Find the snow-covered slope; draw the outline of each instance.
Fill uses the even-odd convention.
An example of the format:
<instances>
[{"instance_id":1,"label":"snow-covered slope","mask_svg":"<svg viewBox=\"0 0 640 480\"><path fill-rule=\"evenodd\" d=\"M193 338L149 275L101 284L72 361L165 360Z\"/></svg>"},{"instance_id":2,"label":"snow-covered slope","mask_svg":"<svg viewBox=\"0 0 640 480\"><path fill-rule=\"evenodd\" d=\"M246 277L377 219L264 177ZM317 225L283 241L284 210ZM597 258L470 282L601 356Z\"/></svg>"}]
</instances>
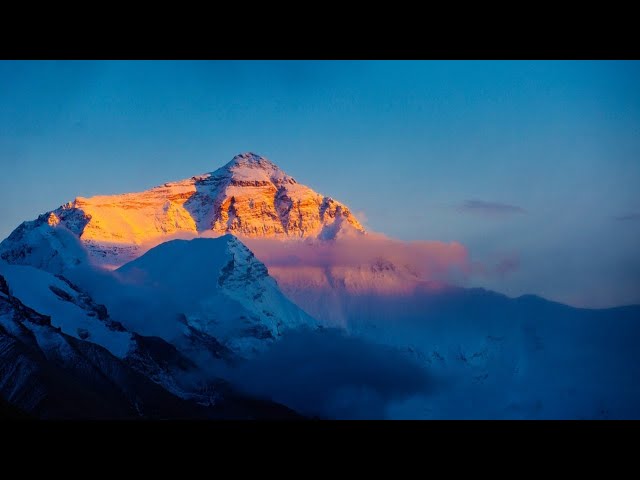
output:
<instances>
[{"instance_id":1,"label":"snow-covered slope","mask_svg":"<svg viewBox=\"0 0 640 480\"><path fill-rule=\"evenodd\" d=\"M128 289L139 288L161 299L167 305L174 309L176 321L182 320L186 326L213 337L232 352L241 356L249 356L262 349L289 329L316 327L316 322L281 293L275 281L268 274L267 269L233 234L215 238L202 238L190 240L172 240L155 247L139 258L125 265L115 272Z\"/></svg>"},{"instance_id":2,"label":"snow-covered slope","mask_svg":"<svg viewBox=\"0 0 640 480\"><path fill-rule=\"evenodd\" d=\"M26 265L56 273L62 273L67 269L88 263L89 259L86 248L78 238L78 230L69 228L70 224L61 224L53 213L40 215L36 220L24 222L19 226L4 240L0 244L0 259L12 264L21 265Z\"/></svg>"},{"instance_id":3,"label":"snow-covered slope","mask_svg":"<svg viewBox=\"0 0 640 480\"><path fill-rule=\"evenodd\" d=\"M346 206L299 183L265 158L250 152L235 157L227 164L211 173L195 176L185 180L167 183L144 192L86 198L81 197L18 227L0 246L0 258L10 263L25 264L59 273L66 267L85 262L87 255L93 263L109 267L117 267L137 257L150 247L177 235L193 236L204 233L215 234L231 233L241 237L267 237L283 239L314 237L328 239L344 234L365 231ZM82 249L70 236L79 238Z\"/></svg>"},{"instance_id":4,"label":"snow-covered slope","mask_svg":"<svg viewBox=\"0 0 640 480\"><path fill-rule=\"evenodd\" d=\"M161 339L140 335L126 328L119 322L113 320L104 305L96 303L91 296L63 276L56 275L28 266L9 265L0 261L0 274L5 284L8 294L39 313L47 317L50 325L67 336L103 347L118 359L123 360L126 364L176 395L188 398L194 397L190 388L181 387L177 378L195 369L195 365L171 345Z\"/></svg>"},{"instance_id":5,"label":"snow-covered slope","mask_svg":"<svg viewBox=\"0 0 640 480\"><path fill-rule=\"evenodd\" d=\"M223 382L213 380L173 347L159 338L131 334L110 320L104 308L95 304L87 295L68 286L66 281L27 267L3 267L4 273L8 273L8 279L0 274L0 396L2 400L38 418L271 418L287 418L297 416L285 407L239 394ZM114 342L100 325L129 338L127 355L114 355L98 343L102 341L113 348ZM53 313L53 317L43 314L28 306L15 293L25 294L29 300ZM86 340L69 335L64 330L75 332L78 322L90 332ZM55 298L66 304L74 305L88 314L86 318L69 306L55 305ZM41 287L46 284L55 287L53 299ZM37 293L32 293L24 285L31 277Z\"/></svg>"},{"instance_id":6,"label":"snow-covered slope","mask_svg":"<svg viewBox=\"0 0 640 480\"><path fill-rule=\"evenodd\" d=\"M9 265L0 261L0 273L11 286L11 293L35 310L50 317L52 326L60 328L65 334L79 339L91 341L104 347L117 357L124 358L132 346L132 334L124 329L120 324L111 320L104 306L96 304L91 298L62 276L55 276L42 270L27 266Z\"/></svg>"},{"instance_id":7,"label":"snow-covered slope","mask_svg":"<svg viewBox=\"0 0 640 480\"><path fill-rule=\"evenodd\" d=\"M65 418L99 418L176 416L193 417L193 406L176 397L140 374L100 345L69 336L51 324L51 318L38 312L27 306L13 294L13 285L0 275L0 394L9 402L38 417Z\"/></svg>"}]
</instances>

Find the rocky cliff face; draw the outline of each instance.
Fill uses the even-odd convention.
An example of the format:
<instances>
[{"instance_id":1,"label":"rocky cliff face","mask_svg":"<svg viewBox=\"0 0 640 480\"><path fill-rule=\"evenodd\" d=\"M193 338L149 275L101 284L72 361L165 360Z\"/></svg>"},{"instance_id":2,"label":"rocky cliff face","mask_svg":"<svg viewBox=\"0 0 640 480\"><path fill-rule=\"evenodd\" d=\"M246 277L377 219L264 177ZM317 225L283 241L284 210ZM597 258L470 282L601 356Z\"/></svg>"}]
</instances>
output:
<instances>
[{"instance_id":1,"label":"rocky cliff face","mask_svg":"<svg viewBox=\"0 0 640 480\"><path fill-rule=\"evenodd\" d=\"M185 207L199 220L197 227L200 232L209 229L222 233L233 233L240 236L251 237L290 237L294 238L335 236L334 228L343 223L362 233L363 228L350 212L347 207L329 197L323 196L303 185L299 184L269 160L251 153L238 155L229 163L209 176L196 180L196 193L186 202Z\"/></svg>"},{"instance_id":2,"label":"rocky cliff face","mask_svg":"<svg viewBox=\"0 0 640 480\"><path fill-rule=\"evenodd\" d=\"M292 239L309 238L330 239L345 233L363 233L364 229L346 206L299 183L265 158L251 152L235 156L229 163L214 172L164 184L144 192L86 198L81 197L18 227L0 246L0 258L12 263L27 264L59 273L61 265L77 264L83 261L82 254L84 249L93 263L115 268L139 256L150 247L177 235L189 236L210 232L214 234L232 233L240 237ZM78 249L73 243L69 236L78 238L84 248ZM60 255L72 254L73 259L61 259Z\"/></svg>"}]
</instances>

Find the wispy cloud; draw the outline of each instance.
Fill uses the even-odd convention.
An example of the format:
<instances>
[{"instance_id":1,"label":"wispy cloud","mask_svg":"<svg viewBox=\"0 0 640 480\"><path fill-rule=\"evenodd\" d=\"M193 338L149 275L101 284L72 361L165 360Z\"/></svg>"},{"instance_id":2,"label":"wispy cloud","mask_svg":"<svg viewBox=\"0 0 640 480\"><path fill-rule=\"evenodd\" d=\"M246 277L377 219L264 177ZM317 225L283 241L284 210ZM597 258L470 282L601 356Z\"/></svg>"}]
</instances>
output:
<instances>
[{"instance_id":1,"label":"wispy cloud","mask_svg":"<svg viewBox=\"0 0 640 480\"><path fill-rule=\"evenodd\" d=\"M633 213L619 216L615 216L614 219L620 221L627 221L640 220L640 213L635 212L637 213Z\"/></svg>"},{"instance_id":2,"label":"wispy cloud","mask_svg":"<svg viewBox=\"0 0 640 480\"><path fill-rule=\"evenodd\" d=\"M435 241L415 241L407 242L391 238L370 231L366 236L340 237L331 242L287 241L285 249L280 239L242 238L243 242L269 267L310 267L326 269L331 268L347 269L373 265L383 260L397 266L410 265L415 274L422 278L435 281L449 279L451 275L460 271L466 272L469 264L469 254L462 244L455 242L448 243Z\"/></svg>"},{"instance_id":3,"label":"wispy cloud","mask_svg":"<svg viewBox=\"0 0 640 480\"><path fill-rule=\"evenodd\" d=\"M388 408L392 403L432 392L439 386L418 362L398 350L364 340L333 329L325 329L317 332L300 331L287 333L267 351L229 371L220 375L233 383L239 389L280 402L306 415L337 419L349 418L376 419L386 418Z\"/></svg>"},{"instance_id":4,"label":"wispy cloud","mask_svg":"<svg viewBox=\"0 0 640 480\"><path fill-rule=\"evenodd\" d=\"M494 278L504 278L519 270L521 265L520 259L520 255L516 253L502 253L504 254L493 255L493 256L482 261L472 261L470 262L467 270L468 274L476 277L477 278L485 278L489 279Z\"/></svg>"},{"instance_id":5,"label":"wispy cloud","mask_svg":"<svg viewBox=\"0 0 640 480\"><path fill-rule=\"evenodd\" d=\"M496 202L492 202L474 199L466 200L456 208L457 210L463 213L468 213L484 215L502 216L528 213L524 209L519 206Z\"/></svg>"},{"instance_id":6,"label":"wispy cloud","mask_svg":"<svg viewBox=\"0 0 640 480\"><path fill-rule=\"evenodd\" d=\"M363 211L358 211L354 212L354 215L360 223L364 225L365 224L368 222L368 218L365 212Z\"/></svg>"},{"instance_id":7,"label":"wispy cloud","mask_svg":"<svg viewBox=\"0 0 640 480\"><path fill-rule=\"evenodd\" d=\"M518 270L520 266L520 260L518 256L514 255L509 256L505 257L498 261L494 268L494 272L498 275L503 277L514 272Z\"/></svg>"}]
</instances>

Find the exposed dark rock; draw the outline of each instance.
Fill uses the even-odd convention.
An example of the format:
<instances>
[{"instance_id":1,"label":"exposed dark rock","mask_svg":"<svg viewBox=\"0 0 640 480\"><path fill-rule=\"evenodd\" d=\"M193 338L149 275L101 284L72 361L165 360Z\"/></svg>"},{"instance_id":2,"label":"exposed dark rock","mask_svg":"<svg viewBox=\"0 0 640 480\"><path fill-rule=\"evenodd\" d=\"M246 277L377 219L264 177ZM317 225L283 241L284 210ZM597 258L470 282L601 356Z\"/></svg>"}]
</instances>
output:
<instances>
[{"instance_id":1,"label":"exposed dark rock","mask_svg":"<svg viewBox=\"0 0 640 480\"><path fill-rule=\"evenodd\" d=\"M69 294L63 290L55 286L51 285L49 287L52 292L62 300L68 302L75 303L73 297Z\"/></svg>"}]
</instances>

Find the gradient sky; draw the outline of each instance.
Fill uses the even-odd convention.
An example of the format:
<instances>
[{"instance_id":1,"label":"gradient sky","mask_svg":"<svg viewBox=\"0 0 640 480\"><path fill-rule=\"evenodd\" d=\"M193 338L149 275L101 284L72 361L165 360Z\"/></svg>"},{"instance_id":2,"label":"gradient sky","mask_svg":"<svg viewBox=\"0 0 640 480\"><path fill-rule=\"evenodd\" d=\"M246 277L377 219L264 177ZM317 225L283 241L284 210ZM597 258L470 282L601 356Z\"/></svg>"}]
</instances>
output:
<instances>
[{"instance_id":1,"label":"gradient sky","mask_svg":"<svg viewBox=\"0 0 640 480\"><path fill-rule=\"evenodd\" d=\"M500 275L475 279L473 284L515 295L529 292L579 306L608 306L640 302L640 62L379 61L375 62L4 62L0 62L0 238L4 238L21 222L79 196L136 191L218 168L239 152L251 151L268 157L296 179L349 205L370 229L404 240L426 239L462 242L475 260L500 265Z\"/></svg>"}]
</instances>

